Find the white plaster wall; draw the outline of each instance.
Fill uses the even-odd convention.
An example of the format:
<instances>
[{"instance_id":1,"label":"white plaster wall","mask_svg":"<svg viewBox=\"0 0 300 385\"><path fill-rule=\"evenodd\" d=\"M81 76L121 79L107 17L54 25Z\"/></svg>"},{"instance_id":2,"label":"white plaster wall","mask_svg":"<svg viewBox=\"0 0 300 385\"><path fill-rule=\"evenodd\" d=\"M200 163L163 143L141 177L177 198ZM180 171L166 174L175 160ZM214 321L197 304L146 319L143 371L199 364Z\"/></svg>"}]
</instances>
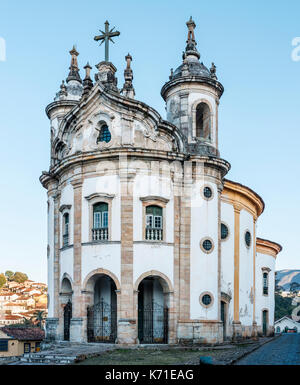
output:
<instances>
[{"instance_id":1,"label":"white plaster wall","mask_svg":"<svg viewBox=\"0 0 300 385\"><path fill-rule=\"evenodd\" d=\"M61 191L60 206L67 205L71 205L71 209L66 211L67 212L69 213L69 245L73 245L73 237L74 231L73 227L74 219L74 192L73 187L69 182ZM60 212L60 247L64 246L63 245L63 216L65 212Z\"/></svg>"},{"instance_id":2,"label":"white plaster wall","mask_svg":"<svg viewBox=\"0 0 300 385\"><path fill-rule=\"evenodd\" d=\"M135 178L133 188L133 216L134 220L133 237L134 241L142 241L143 240L143 203L140 199L141 197L152 196L158 196L169 200L164 211L164 218L166 226L165 227L166 233L164 237L165 242L174 243L174 202L172 192L172 183L170 177L163 177L161 178L156 175L151 176L149 175L142 175L138 174Z\"/></svg>"},{"instance_id":3,"label":"white plaster wall","mask_svg":"<svg viewBox=\"0 0 300 385\"><path fill-rule=\"evenodd\" d=\"M229 324L231 324L233 320L233 314L234 292L234 235L235 237L234 228L234 209L232 205L221 201L221 221L228 227L229 231L229 235L227 239L221 241L221 291L229 295L231 298L227 311L227 316Z\"/></svg>"},{"instance_id":4,"label":"white plaster wall","mask_svg":"<svg viewBox=\"0 0 300 385\"><path fill-rule=\"evenodd\" d=\"M119 243L114 244L108 244L102 243L104 244L84 245L82 247L82 283L87 275L94 270L101 268L105 269L111 272L118 278L119 282L121 282L121 272L120 274L121 266L121 248Z\"/></svg>"},{"instance_id":5,"label":"white plaster wall","mask_svg":"<svg viewBox=\"0 0 300 385\"><path fill-rule=\"evenodd\" d=\"M63 275L66 273L67 274L71 277L72 280L74 280L73 273L73 247L69 247L71 248L67 248L60 251L60 286L61 284Z\"/></svg>"},{"instance_id":6,"label":"white plaster wall","mask_svg":"<svg viewBox=\"0 0 300 385\"><path fill-rule=\"evenodd\" d=\"M257 253L256 260L256 275L255 279L256 283L256 291L255 289L256 297L256 319L257 325L262 326L262 310L269 310L269 325L272 326L274 325L275 298L274 295L275 288L275 258L272 256L267 254ZM267 296L263 294L263 273L262 268L264 267L268 268L272 271L269 272L269 292Z\"/></svg>"},{"instance_id":7,"label":"white plaster wall","mask_svg":"<svg viewBox=\"0 0 300 385\"><path fill-rule=\"evenodd\" d=\"M120 188L119 177L116 175L104 175L102 176L98 176L94 178L85 178L82 189L82 243L89 242L89 203L86 197L94 193L102 193L116 195L112 200L111 225L111 241L120 241L121 234L120 217Z\"/></svg>"},{"instance_id":8,"label":"white plaster wall","mask_svg":"<svg viewBox=\"0 0 300 385\"><path fill-rule=\"evenodd\" d=\"M193 195L193 202L191 212L191 226L190 277L190 299L191 303L190 309L191 319L201 319L218 320L218 228L218 193L216 184L208 182L197 184L198 194ZM213 294L214 300L213 307L205 308L200 304L199 300L200 294L207 291ZM200 249L200 241L205 237L213 238L214 248L213 253L207 254ZM210 186L213 191L214 195L213 199L208 201L203 198L201 192L205 184Z\"/></svg>"},{"instance_id":9,"label":"white plaster wall","mask_svg":"<svg viewBox=\"0 0 300 385\"><path fill-rule=\"evenodd\" d=\"M173 286L174 285L173 276L173 259L174 247L171 245L153 244L149 244L142 242L144 243L135 243L133 247L133 282L135 283L140 276L144 273L149 271L154 270L158 271L166 275L170 280Z\"/></svg>"},{"instance_id":10,"label":"white plaster wall","mask_svg":"<svg viewBox=\"0 0 300 385\"><path fill-rule=\"evenodd\" d=\"M54 202L52 197L49 197L48 219L48 244L49 248L48 255L48 309L48 318L54 317Z\"/></svg>"},{"instance_id":11,"label":"white plaster wall","mask_svg":"<svg viewBox=\"0 0 300 385\"><path fill-rule=\"evenodd\" d=\"M240 247L239 270L239 308L240 322L245 326L251 326L253 323L253 299L254 295L253 288L254 284L253 277L253 255L254 251L253 242L255 242L253 235L253 217L249 212L245 210L241 210L240 215ZM249 248L246 246L245 239L245 233L248 229L251 234L251 244Z\"/></svg>"}]
</instances>

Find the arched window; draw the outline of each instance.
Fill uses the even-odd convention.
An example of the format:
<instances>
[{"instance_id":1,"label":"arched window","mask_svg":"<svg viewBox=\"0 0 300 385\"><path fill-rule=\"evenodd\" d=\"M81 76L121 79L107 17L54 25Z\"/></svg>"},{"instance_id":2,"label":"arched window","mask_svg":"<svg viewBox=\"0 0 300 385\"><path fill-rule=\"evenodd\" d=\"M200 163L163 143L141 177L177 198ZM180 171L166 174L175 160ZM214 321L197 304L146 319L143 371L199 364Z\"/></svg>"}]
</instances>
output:
<instances>
[{"instance_id":1,"label":"arched window","mask_svg":"<svg viewBox=\"0 0 300 385\"><path fill-rule=\"evenodd\" d=\"M196 110L196 137L202 139L207 140L211 140L211 115L210 110L207 104L202 102L197 105Z\"/></svg>"},{"instance_id":2,"label":"arched window","mask_svg":"<svg viewBox=\"0 0 300 385\"><path fill-rule=\"evenodd\" d=\"M63 216L63 246L67 246L69 243L69 213L65 213Z\"/></svg>"},{"instance_id":3,"label":"arched window","mask_svg":"<svg viewBox=\"0 0 300 385\"><path fill-rule=\"evenodd\" d=\"M163 211L162 207L151 205L153 206L147 206L146 209L146 230L145 232L146 236L146 240L162 240L163 238Z\"/></svg>"},{"instance_id":4,"label":"arched window","mask_svg":"<svg viewBox=\"0 0 300 385\"><path fill-rule=\"evenodd\" d=\"M110 142L111 138L111 134L109 129L107 125L105 124L101 126L100 133L97 139L97 143L100 142L106 142L106 143Z\"/></svg>"},{"instance_id":5,"label":"arched window","mask_svg":"<svg viewBox=\"0 0 300 385\"><path fill-rule=\"evenodd\" d=\"M92 228L93 235L93 239L94 241L101 240L107 240L108 238L108 204L103 202L99 203L97 203L93 205L93 230Z\"/></svg>"},{"instance_id":6,"label":"arched window","mask_svg":"<svg viewBox=\"0 0 300 385\"><path fill-rule=\"evenodd\" d=\"M264 295L268 295L268 274L269 273L265 272L263 274L263 293Z\"/></svg>"}]
</instances>

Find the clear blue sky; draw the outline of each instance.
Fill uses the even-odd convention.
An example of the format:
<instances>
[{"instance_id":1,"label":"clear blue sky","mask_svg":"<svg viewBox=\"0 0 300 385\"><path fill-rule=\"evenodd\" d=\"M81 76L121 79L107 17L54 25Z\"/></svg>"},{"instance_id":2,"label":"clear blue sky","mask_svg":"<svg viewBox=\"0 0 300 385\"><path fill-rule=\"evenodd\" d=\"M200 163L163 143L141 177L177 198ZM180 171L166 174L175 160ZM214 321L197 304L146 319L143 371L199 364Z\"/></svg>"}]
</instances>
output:
<instances>
[{"instance_id":1,"label":"clear blue sky","mask_svg":"<svg viewBox=\"0 0 300 385\"><path fill-rule=\"evenodd\" d=\"M46 192L39 183L40 172L49 168L49 122L43 110L59 89L60 82L67 76L70 59L68 52L75 43L80 54L79 63L82 68L88 60L93 66L104 58L104 46L99 47L93 38L103 26L106 19L121 32L111 49L111 59L118 69L119 87L123 84L124 57L129 51L133 58L134 82L137 98L154 107L165 117L164 103L159 90L168 78L171 67L176 68L180 63L186 40L186 21L192 15L197 25L196 36L202 61L208 66L214 61L217 66L217 74L226 89L220 103L219 128L221 156L231 162L232 168L228 177L252 188L262 196L266 203L266 209L259 221L258 235L281 243L285 249L277 259L277 269L300 268L300 255L298 242L300 210L299 199L300 184L299 173L300 111L300 62L291 61L292 39L300 35L300 4L299 0L277 1L263 1L215 0L211 2L196 0L184 2L180 0L124 1L65 0L37 1L2 0L0 7L0 36L6 40L6 62L0 62L0 138L1 142L0 161L1 168L0 209L0 272L9 269L27 272L32 279L46 281Z\"/></svg>"}]
</instances>

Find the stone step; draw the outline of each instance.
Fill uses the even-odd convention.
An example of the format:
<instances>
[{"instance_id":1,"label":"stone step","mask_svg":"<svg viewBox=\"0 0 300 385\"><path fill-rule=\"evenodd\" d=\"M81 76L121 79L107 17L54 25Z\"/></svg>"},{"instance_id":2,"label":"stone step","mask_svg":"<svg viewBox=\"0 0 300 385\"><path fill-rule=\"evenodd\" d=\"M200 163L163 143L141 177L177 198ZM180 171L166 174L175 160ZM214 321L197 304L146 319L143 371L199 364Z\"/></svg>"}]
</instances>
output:
<instances>
[{"instance_id":1,"label":"stone step","mask_svg":"<svg viewBox=\"0 0 300 385\"><path fill-rule=\"evenodd\" d=\"M61 364L70 364L74 363L77 357L78 356L69 356L61 354L50 354L32 353L28 353L23 355L20 359L21 362L36 363L40 363Z\"/></svg>"}]
</instances>

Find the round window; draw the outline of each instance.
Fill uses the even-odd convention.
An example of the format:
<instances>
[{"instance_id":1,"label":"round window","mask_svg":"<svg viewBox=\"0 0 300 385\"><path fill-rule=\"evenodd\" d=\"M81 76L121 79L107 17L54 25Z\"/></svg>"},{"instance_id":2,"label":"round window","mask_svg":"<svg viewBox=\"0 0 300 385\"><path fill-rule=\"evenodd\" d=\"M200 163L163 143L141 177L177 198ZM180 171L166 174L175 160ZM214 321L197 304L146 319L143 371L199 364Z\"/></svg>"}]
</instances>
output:
<instances>
[{"instance_id":1,"label":"round window","mask_svg":"<svg viewBox=\"0 0 300 385\"><path fill-rule=\"evenodd\" d=\"M221 227L221 239L224 240L228 237L229 232L228 227L224 224L222 222Z\"/></svg>"},{"instance_id":2,"label":"round window","mask_svg":"<svg viewBox=\"0 0 300 385\"><path fill-rule=\"evenodd\" d=\"M204 250L209 251L211 250L213 245L212 246L212 242L208 239L205 239L202 244Z\"/></svg>"},{"instance_id":3,"label":"round window","mask_svg":"<svg viewBox=\"0 0 300 385\"><path fill-rule=\"evenodd\" d=\"M212 300L211 296L208 294L204 294L206 295L203 295L202 299L202 303L206 306L209 306L211 304Z\"/></svg>"},{"instance_id":4,"label":"round window","mask_svg":"<svg viewBox=\"0 0 300 385\"><path fill-rule=\"evenodd\" d=\"M251 242L251 235L249 231L246 231L245 236L245 242L248 248L249 246L250 248Z\"/></svg>"},{"instance_id":5,"label":"round window","mask_svg":"<svg viewBox=\"0 0 300 385\"><path fill-rule=\"evenodd\" d=\"M206 186L205 188L204 186L203 193L204 197L207 199L211 199L213 194L212 189L210 187Z\"/></svg>"}]
</instances>

